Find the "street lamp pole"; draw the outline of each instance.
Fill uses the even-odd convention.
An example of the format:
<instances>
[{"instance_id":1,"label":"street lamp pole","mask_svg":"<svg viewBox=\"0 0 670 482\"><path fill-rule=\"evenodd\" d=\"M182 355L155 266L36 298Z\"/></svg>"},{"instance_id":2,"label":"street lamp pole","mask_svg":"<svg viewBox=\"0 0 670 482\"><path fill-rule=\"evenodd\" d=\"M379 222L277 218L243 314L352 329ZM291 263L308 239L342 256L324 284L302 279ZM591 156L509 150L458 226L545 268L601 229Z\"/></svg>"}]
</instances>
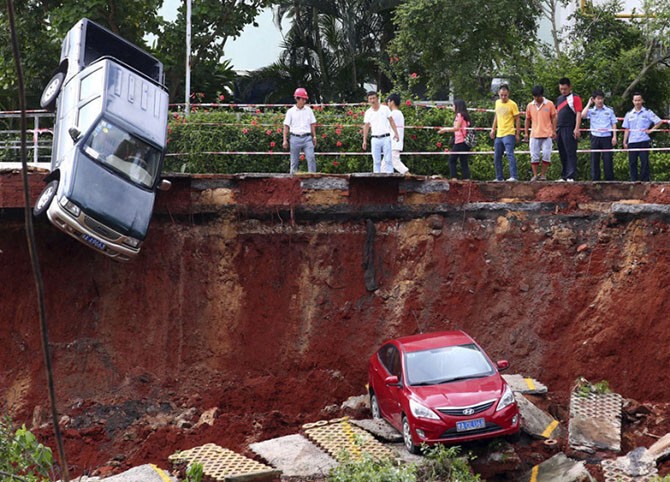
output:
<instances>
[{"instance_id":1,"label":"street lamp pole","mask_svg":"<svg viewBox=\"0 0 670 482\"><path fill-rule=\"evenodd\" d=\"M191 58L191 0L186 0L186 52L185 75L185 116L188 116L190 112L190 106L191 74L190 70Z\"/></svg>"}]
</instances>

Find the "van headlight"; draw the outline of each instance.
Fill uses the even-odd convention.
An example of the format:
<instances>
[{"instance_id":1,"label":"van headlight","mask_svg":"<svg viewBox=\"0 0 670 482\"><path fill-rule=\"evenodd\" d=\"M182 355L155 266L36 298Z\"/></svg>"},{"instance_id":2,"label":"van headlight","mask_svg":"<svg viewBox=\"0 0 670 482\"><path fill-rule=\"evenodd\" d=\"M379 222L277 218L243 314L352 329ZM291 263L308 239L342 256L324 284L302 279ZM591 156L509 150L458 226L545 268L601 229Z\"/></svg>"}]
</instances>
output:
<instances>
[{"instance_id":1,"label":"van headlight","mask_svg":"<svg viewBox=\"0 0 670 482\"><path fill-rule=\"evenodd\" d=\"M510 405L515 402L515 398L513 393L509 386L510 385L506 385L503 395L497 405L496 411L499 411Z\"/></svg>"},{"instance_id":2,"label":"van headlight","mask_svg":"<svg viewBox=\"0 0 670 482\"><path fill-rule=\"evenodd\" d=\"M141 245L141 241L135 238L131 237L126 237L122 243L126 245L133 248L137 248Z\"/></svg>"},{"instance_id":3,"label":"van headlight","mask_svg":"<svg viewBox=\"0 0 670 482\"><path fill-rule=\"evenodd\" d=\"M60 203L62 207L76 218L80 215L81 211L79 207L75 204L65 197L60 198Z\"/></svg>"},{"instance_id":4,"label":"van headlight","mask_svg":"<svg viewBox=\"0 0 670 482\"><path fill-rule=\"evenodd\" d=\"M417 402L410 398L409 403L410 411L415 418L423 418L427 419L440 420L436 413L423 405Z\"/></svg>"}]
</instances>

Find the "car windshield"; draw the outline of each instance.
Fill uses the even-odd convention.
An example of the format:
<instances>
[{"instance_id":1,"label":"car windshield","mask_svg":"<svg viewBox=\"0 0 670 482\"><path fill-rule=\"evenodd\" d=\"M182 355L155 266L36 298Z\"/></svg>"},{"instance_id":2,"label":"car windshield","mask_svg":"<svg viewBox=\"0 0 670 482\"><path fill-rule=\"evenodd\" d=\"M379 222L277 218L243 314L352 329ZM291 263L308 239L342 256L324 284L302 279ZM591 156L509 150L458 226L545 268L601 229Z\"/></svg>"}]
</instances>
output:
<instances>
[{"instance_id":1,"label":"car windshield","mask_svg":"<svg viewBox=\"0 0 670 482\"><path fill-rule=\"evenodd\" d=\"M467 344L406 353L405 357L408 385L435 385L460 380L485 377L494 374L494 369L488 360L475 344Z\"/></svg>"},{"instance_id":2,"label":"car windshield","mask_svg":"<svg viewBox=\"0 0 670 482\"><path fill-rule=\"evenodd\" d=\"M160 158L160 151L114 124L102 118L94 128L85 145L84 150L87 154L96 160L110 167L121 175L142 186L147 187L153 186L159 166Z\"/></svg>"}]
</instances>

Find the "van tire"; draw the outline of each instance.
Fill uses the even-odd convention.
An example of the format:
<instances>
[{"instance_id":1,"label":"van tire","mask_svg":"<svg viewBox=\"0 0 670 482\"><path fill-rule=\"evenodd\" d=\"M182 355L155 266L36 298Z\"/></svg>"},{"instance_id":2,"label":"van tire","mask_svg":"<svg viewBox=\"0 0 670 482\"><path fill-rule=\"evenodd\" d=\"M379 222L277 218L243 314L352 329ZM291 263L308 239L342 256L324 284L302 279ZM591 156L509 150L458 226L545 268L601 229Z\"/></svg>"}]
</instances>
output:
<instances>
[{"instance_id":1,"label":"van tire","mask_svg":"<svg viewBox=\"0 0 670 482\"><path fill-rule=\"evenodd\" d=\"M58 187L59 180L54 180L48 183L36 201L33 210L33 214L35 217L39 217L43 215L47 210L53 201L55 197Z\"/></svg>"},{"instance_id":2,"label":"van tire","mask_svg":"<svg viewBox=\"0 0 670 482\"><path fill-rule=\"evenodd\" d=\"M65 74L62 72L57 72L48 83L44 90L40 99L40 103L41 107L49 111L54 111L56 106L56 100L62 87Z\"/></svg>"}]
</instances>

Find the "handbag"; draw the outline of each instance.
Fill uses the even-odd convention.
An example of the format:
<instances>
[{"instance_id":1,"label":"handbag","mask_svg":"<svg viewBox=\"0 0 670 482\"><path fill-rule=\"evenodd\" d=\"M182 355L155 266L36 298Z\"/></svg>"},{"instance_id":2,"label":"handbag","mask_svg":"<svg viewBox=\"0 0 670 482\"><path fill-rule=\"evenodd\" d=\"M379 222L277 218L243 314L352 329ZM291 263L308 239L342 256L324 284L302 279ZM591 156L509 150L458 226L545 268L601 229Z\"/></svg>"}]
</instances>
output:
<instances>
[{"instance_id":1,"label":"handbag","mask_svg":"<svg viewBox=\"0 0 670 482\"><path fill-rule=\"evenodd\" d=\"M464 140L465 144L471 149L476 145L476 133L474 129L471 128L467 130Z\"/></svg>"}]
</instances>

